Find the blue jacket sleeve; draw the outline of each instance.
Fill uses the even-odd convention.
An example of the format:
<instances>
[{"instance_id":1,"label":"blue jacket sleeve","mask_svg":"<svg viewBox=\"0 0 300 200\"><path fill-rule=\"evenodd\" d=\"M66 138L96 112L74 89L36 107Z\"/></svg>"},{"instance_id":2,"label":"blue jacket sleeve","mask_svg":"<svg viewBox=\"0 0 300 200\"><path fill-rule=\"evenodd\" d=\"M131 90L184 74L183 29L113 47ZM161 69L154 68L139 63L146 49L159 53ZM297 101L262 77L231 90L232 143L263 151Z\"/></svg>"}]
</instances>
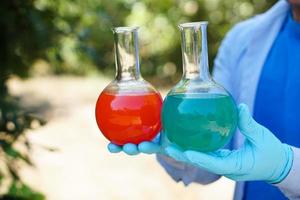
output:
<instances>
[{"instance_id":1,"label":"blue jacket sleeve","mask_svg":"<svg viewBox=\"0 0 300 200\"><path fill-rule=\"evenodd\" d=\"M300 149L295 147L292 147L294 156L293 157L293 164L291 169L287 177L281 182L274 185L276 186L284 193L286 197L293 200L300 199Z\"/></svg>"},{"instance_id":2,"label":"blue jacket sleeve","mask_svg":"<svg viewBox=\"0 0 300 200\"><path fill-rule=\"evenodd\" d=\"M202 184L208 184L213 182L219 179L220 177L221 176L206 171L197 167L195 167L191 165L185 164L181 162L176 161L173 159L166 156L161 155L157 155L157 159L159 163L163 166L167 173L172 177L174 181L178 182L181 181L186 185L191 184L189 183L196 182Z\"/></svg>"}]
</instances>

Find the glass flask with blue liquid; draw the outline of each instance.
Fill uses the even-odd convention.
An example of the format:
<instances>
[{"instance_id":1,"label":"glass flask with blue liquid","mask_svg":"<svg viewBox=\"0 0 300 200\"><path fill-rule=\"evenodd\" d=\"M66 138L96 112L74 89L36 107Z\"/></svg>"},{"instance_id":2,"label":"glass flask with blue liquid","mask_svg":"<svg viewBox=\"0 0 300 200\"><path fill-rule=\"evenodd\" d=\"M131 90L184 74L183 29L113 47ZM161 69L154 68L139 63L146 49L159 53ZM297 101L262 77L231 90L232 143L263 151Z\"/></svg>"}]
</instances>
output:
<instances>
[{"instance_id":1,"label":"glass flask with blue liquid","mask_svg":"<svg viewBox=\"0 0 300 200\"><path fill-rule=\"evenodd\" d=\"M235 102L229 93L220 85L215 82L211 77L209 73L207 46L207 22L195 22L180 24L182 52L183 66L183 74L182 78L177 85L170 90L165 99L163 104L162 115L163 132L162 133L162 144L165 145L169 142L183 150L192 150L206 152L213 151L223 147L228 143L236 129L237 123L237 110Z\"/></svg>"}]
</instances>

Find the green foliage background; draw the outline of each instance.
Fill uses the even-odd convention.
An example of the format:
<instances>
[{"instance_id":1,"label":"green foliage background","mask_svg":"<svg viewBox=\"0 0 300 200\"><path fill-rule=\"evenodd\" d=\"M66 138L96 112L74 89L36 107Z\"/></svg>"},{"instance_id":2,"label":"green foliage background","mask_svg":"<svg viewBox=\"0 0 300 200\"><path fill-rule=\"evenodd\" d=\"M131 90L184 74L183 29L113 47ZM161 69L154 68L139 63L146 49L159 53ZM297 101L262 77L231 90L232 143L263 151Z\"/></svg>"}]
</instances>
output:
<instances>
[{"instance_id":1,"label":"green foliage background","mask_svg":"<svg viewBox=\"0 0 300 200\"><path fill-rule=\"evenodd\" d=\"M159 0L145 0L141 1L135 0L2 0L0 4L0 45L0 160L4 162L8 173L4 173L0 167L0 188L4 179L11 177L12 181L7 194L0 194L0 199L44 199L42 195L31 190L18 176L17 162L21 161L31 164L29 157L14 149L13 145L19 138L23 136L26 129L30 129L33 121L38 121L42 126L44 122L22 108L18 99L9 95L5 82L13 75L21 77L27 77L31 75L34 64L39 60L48 66L47 73L58 74L68 73L80 75L87 75L100 72L112 76L114 72L113 38L111 28L117 26L140 26L139 36L140 46L141 68L143 76L150 80L157 85L163 86L176 82L181 75L181 56L179 32L176 26L180 23L205 20L209 21L208 38L209 58L211 65L224 35L236 23L266 10L277 1L275 0ZM27 144L25 139L25 143L29 149L31 144Z\"/></svg>"},{"instance_id":2,"label":"green foliage background","mask_svg":"<svg viewBox=\"0 0 300 200\"><path fill-rule=\"evenodd\" d=\"M1 59L1 75L7 77L11 74L17 74L21 76L27 76L32 63L38 58L46 60L50 65L50 71L57 74L70 73L82 75L98 71L110 74L114 74L113 40L111 28L115 26L142 26L139 33L140 45L140 54L142 61L142 71L144 76L163 80L167 83L176 81L181 72L181 59L179 31L177 29L178 24L183 22L209 20L209 57L211 65L221 41L225 34L235 23L268 9L276 0L183 0L146 0L142 1L132 0L31 0L24 1L19 0L3 1L0 12L5 16L1 18L1 33L1 41L3 49L3 59Z\"/></svg>"}]
</instances>

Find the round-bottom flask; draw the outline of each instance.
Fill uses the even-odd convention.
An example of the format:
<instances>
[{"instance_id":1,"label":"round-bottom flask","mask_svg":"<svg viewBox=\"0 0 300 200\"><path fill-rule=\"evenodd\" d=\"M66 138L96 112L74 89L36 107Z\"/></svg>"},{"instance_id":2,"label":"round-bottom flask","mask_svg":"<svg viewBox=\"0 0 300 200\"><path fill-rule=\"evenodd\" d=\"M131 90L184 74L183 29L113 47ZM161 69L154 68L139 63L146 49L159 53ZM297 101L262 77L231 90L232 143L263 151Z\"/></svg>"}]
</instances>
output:
<instances>
[{"instance_id":1,"label":"round-bottom flask","mask_svg":"<svg viewBox=\"0 0 300 200\"><path fill-rule=\"evenodd\" d=\"M196 22L194 23L187 23L179 25L181 31L183 62L183 75L180 81L168 94L164 101L162 113L163 133L163 143L170 143L175 145L184 150L193 150L205 152L217 150L225 145L231 138L237 126L237 111L235 103L230 95L224 88L213 81L209 74L208 68L207 47L206 32L207 22Z\"/></svg>"},{"instance_id":2,"label":"round-bottom flask","mask_svg":"<svg viewBox=\"0 0 300 200\"><path fill-rule=\"evenodd\" d=\"M115 54L117 71L115 80L110 83L101 93L96 104L96 108L95 112L96 116L96 120L99 128L105 137L112 142L119 145L123 145L127 143L132 143L137 144L144 141L152 140L158 133L161 129L161 116L162 99L160 94L147 82L141 77L139 69L139 64L137 40L137 28L123 27L114 28L115 50Z\"/></svg>"}]
</instances>

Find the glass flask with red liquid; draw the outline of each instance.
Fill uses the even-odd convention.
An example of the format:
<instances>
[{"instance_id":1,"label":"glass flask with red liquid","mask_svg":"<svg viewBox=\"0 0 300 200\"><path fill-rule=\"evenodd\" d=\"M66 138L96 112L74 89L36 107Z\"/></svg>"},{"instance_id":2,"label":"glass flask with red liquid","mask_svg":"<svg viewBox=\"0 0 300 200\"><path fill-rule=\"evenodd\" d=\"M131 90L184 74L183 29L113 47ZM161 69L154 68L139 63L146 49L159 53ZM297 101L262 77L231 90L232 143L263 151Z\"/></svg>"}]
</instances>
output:
<instances>
[{"instance_id":1,"label":"glass flask with red liquid","mask_svg":"<svg viewBox=\"0 0 300 200\"><path fill-rule=\"evenodd\" d=\"M101 93L97 101L95 111L96 119L99 129L106 138L117 145L123 145L127 143L137 144L141 142L151 140L158 134L161 129L161 119L162 97L155 88L141 77L140 68L137 33L138 31L138 27L117 27L113 29L115 49L116 74L114 79Z\"/></svg>"}]
</instances>

